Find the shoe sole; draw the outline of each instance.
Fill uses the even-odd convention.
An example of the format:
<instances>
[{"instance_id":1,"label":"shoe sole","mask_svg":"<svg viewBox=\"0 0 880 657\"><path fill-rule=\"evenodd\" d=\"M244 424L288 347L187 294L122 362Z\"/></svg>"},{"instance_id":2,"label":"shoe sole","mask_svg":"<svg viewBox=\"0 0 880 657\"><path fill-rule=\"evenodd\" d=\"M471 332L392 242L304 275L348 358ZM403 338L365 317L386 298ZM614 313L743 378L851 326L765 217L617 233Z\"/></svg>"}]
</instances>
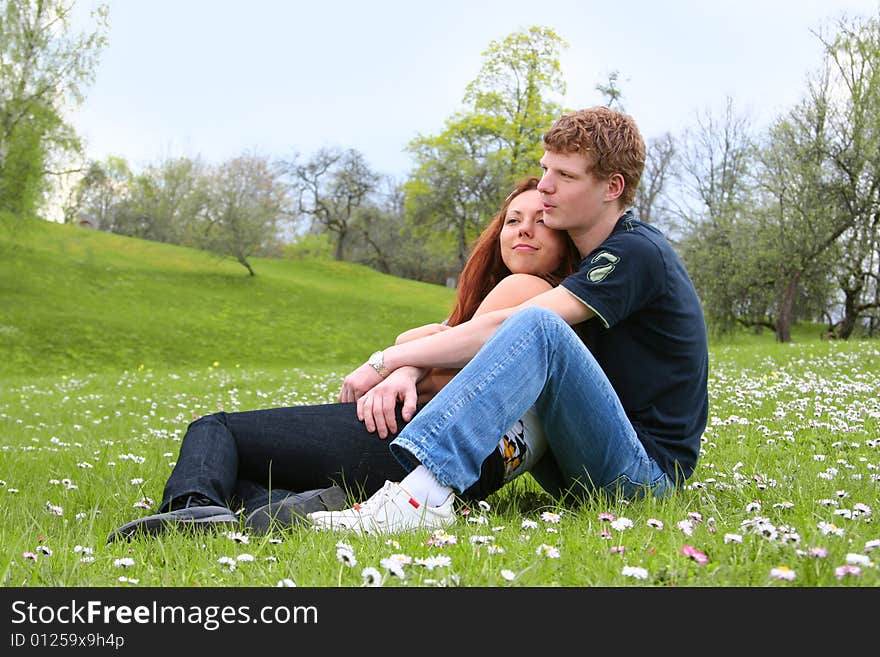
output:
<instances>
[{"instance_id":1,"label":"shoe sole","mask_svg":"<svg viewBox=\"0 0 880 657\"><path fill-rule=\"evenodd\" d=\"M255 510L247 518L245 523L248 528L257 533L267 533L274 529L286 529L294 525L307 522L307 514L320 511L334 511L344 509L347 501L345 493L339 486L332 486L304 500L298 500L285 505L285 501L297 497L287 498L274 505L266 505Z\"/></svg>"},{"instance_id":2,"label":"shoe sole","mask_svg":"<svg viewBox=\"0 0 880 657\"><path fill-rule=\"evenodd\" d=\"M406 523L401 526L396 522L389 523L388 519L383 517L366 519L352 515L345 518L333 518L333 513L323 514L318 513L318 517L312 516L308 518L314 529L352 533L362 536L373 535L373 536L397 534L427 529L432 530L445 528L455 523L455 517L442 515L423 516L417 521Z\"/></svg>"},{"instance_id":3,"label":"shoe sole","mask_svg":"<svg viewBox=\"0 0 880 657\"><path fill-rule=\"evenodd\" d=\"M240 520L234 515L226 514L194 519L172 519L148 516L134 521L117 529L107 538L107 544L122 539L127 539L139 534L155 536L165 532L170 528L176 528L181 530L194 529L202 530L217 526L237 526Z\"/></svg>"},{"instance_id":4,"label":"shoe sole","mask_svg":"<svg viewBox=\"0 0 880 657\"><path fill-rule=\"evenodd\" d=\"M342 533L350 533L360 536L378 536L402 534L416 531L444 529L455 523L454 519L438 521L430 521L426 519L418 523L389 527L387 521L374 520L370 524L356 520L349 522L343 520L334 523L332 519L310 519L314 529L319 530L334 531Z\"/></svg>"}]
</instances>

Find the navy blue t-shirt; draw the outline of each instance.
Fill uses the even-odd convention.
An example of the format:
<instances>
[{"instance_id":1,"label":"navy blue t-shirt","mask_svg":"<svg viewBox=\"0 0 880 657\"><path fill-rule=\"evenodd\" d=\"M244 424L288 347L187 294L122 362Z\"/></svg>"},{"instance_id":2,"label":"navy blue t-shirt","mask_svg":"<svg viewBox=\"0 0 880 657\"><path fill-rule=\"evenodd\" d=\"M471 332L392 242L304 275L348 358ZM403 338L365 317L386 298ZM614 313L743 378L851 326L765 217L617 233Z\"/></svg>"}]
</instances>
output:
<instances>
[{"instance_id":1,"label":"navy blue t-shirt","mask_svg":"<svg viewBox=\"0 0 880 657\"><path fill-rule=\"evenodd\" d=\"M640 440L649 454L672 479L680 482L691 475L696 464L708 413L708 355L706 326L699 299L689 276L676 252L658 229L636 220L628 210L618 221L609 237L581 261L579 270L560 284L595 312L596 316L574 328L593 354L611 382Z\"/></svg>"}]
</instances>

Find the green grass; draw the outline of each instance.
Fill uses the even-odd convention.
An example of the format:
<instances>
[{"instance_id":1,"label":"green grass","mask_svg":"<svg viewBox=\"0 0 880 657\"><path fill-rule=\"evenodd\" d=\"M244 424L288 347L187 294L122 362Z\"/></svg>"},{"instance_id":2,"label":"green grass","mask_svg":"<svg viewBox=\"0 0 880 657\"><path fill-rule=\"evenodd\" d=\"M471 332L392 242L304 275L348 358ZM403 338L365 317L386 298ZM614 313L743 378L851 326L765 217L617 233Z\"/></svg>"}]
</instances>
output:
<instances>
[{"instance_id":1,"label":"green grass","mask_svg":"<svg viewBox=\"0 0 880 657\"><path fill-rule=\"evenodd\" d=\"M4 360L18 359L17 370L4 361L0 386L0 581L5 586L51 587L136 586L273 586L288 578L300 586L361 587L365 567L378 570L383 586L878 587L880 452L880 348L876 341L826 342L804 326L793 344L779 345L759 335L711 345L710 415L699 464L687 487L667 499L626 503L599 498L578 506L556 503L527 475L488 499L489 509L475 507L447 530L456 542L440 545L426 532L363 538L297 529L273 537L175 534L105 546L110 530L154 508L176 456L186 424L203 413L333 401L344 373L408 324L432 321L448 309L452 293L336 263L259 261L254 281L234 266L191 251L51 225L36 246L21 244L14 250L20 266L15 284L4 278L1 302L52 298L41 310L4 316ZM297 358L286 356L291 337L275 335L286 325L263 315L265 344L238 345L239 337L214 310L223 298L235 296L237 318L259 313L285 295L309 299L287 305L283 320L296 334L320 323L326 334L297 343ZM110 321L115 311L92 299L95 271L109 271L132 287L107 283L105 292L116 304L131 296L129 311L90 342L86 325ZM210 344L189 343L184 322L174 317L184 309ZM61 325L77 358L52 353L63 343L51 330ZM340 539L352 546L357 563L349 566L336 556ZM116 353L131 341L116 326L137 334L143 343L131 354ZM39 281L75 280L64 293L40 287ZM171 327L154 333L139 325L153 315ZM387 558L404 562L402 579L385 566ZM404 321L398 315L415 298L422 305ZM350 349L327 358L332 339ZM781 566L796 573L792 581L773 576ZM698 550L697 559L681 553L686 544ZM40 257L53 272L31 268ZM14 344L29 353L12 356Z\"/></svg>"},{"instance_id":2,"label":"green grass","mask_svg":"<svg viewBox=\"0 0 880 657\"><path fill-rule=\"evenodd\" d=\"M391 342L398 333L412 326L441 320L450 311L455 293L448 288L382 275L365 267L331 261L254 259L255 278L237 263L194 250L39 221L12 240L0 236L0 380L9 375L39 375L44 373L115 372L146 366L204 367L210 364L289 367L337 366L363 362L372 349Z\"/></svg>"}]
</instances>

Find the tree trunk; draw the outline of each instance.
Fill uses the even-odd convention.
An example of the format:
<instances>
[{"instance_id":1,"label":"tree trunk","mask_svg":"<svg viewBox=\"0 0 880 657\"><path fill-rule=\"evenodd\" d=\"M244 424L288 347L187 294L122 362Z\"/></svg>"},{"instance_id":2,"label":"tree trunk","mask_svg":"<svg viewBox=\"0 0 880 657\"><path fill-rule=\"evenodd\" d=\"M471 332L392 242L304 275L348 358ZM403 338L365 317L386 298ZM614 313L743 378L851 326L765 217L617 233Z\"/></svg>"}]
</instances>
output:
<instances>
[{"instance_id":1,"label":"tree trunk","mask_svg":"<svg viewBox=\"0 0 880 657\"><path fill-rule=\"evenodd\" d=\"M344 243L346 235L346 231L339 231L336 245L335 256L335 261L344 261Z\"/></svg>"},{"instance_id":2,"label":"tree trunk","mask_svg":"<svg viewBox=\"0 0 880 657\"><path fill-rule=\"evenodd\" d=\"M255 276L255 272L244 256L240 256L236 259L238 259L239 263L243 265L248 271L251 276Z\"/></svg>"},{"instance_id":3,"label":"tree trunk","mask_svg":"<svg viewBox=\"0 0 880 657\"><path fill-rule=\"evenodd\" d=\"M850 337L858 320L859 314L857 299L861 292L861 287L857 290L845 290L844 315L837 329L837 337L844 340Z\"/></svg>"},{"instance_id":4,"label":"tree trunk","mask_svg":"<svg viewBox=\"0 0 880 657\"><path fill-rule=\"evenodd\" d=\"M391 274L391 268L388 260L382 250L370 236L364 231L364 239L373 249L375 253L379 268L382 273Z\"/></svg>"},{"instance_id":5,"label":"tree trunk","mask_svg":"<svg viewBox=\"0 0 880 657\"><path fill-rule=\"evenodd\" d=\"M880 324L880 318L872 314L869 321L868 336L869 337L873 338L877 329ZM876 280L875 283L874 308L880 308L880 280Z\"/></svg>"},{"instance_id":6,"label":"tree trunk","mask_svg":"<svg viewBox=\"0 0 880 657\"><path fill-rule=\"evenodd\" d=\"M791 277L783 290L779 306L776 322L776 341L782 343L787 343L791 341L791 327L793 322L794 308L794 304L797 292L799 280L801 275L800 272L795 272Z\"/></svg>"},{"instance_id":7,"label":"tree trunk","mask_svg":"<svg viewBox=\"0 0 880 657\"><path fill-rule=\"evenodd\" d=\"M458 246L459 268L463 267L467 260L469 250L466 238L466 225L465 221L461 221L458 226Z\"/></svg>"}]
</instances>

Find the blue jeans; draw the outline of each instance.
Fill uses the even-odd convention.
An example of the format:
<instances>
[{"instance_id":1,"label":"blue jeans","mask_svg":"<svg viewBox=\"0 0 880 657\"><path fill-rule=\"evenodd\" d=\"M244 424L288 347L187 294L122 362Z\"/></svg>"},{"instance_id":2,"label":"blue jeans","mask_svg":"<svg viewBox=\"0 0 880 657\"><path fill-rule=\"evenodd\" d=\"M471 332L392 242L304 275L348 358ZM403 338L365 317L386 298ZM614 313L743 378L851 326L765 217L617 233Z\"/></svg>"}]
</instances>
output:
<instances>
[{"instance_id":1,"label":"blue jeans","mask_svg":"<svg viewBox=\"0 0 880 657\"><path fill-rule=\"evenodd\" d=\"M461 492L479 479L482 461L497 445L497 437L534 406L546 434L548 451L530 473L547 492L559 498L568 493L585 498L599 489L629 498L647 494L662 496L674 487L674 483L645 451L606 375L576 333L556 313L540 308L527 308L509 317L470 362L411 421L392 442L391 451L406 469L422 463L442 482Z\"/></svg>"}]
</instances>

